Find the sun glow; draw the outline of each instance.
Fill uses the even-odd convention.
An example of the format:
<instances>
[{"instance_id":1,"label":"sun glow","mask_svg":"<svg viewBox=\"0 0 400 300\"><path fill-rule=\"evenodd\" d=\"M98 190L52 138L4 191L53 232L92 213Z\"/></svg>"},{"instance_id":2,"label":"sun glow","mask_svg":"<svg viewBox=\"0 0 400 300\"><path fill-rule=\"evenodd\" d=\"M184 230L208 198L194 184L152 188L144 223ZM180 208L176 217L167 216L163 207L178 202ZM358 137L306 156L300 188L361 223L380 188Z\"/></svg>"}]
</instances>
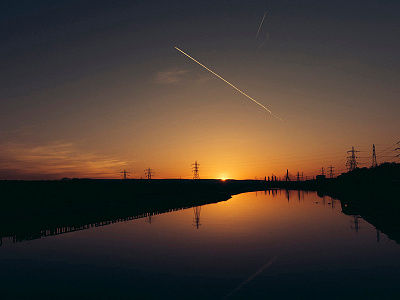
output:
<instances>
[{"instance_id":1,"label":"sun glow","mask_svg":"<svg viewBox=\"0 0 400 300\"><path fill-rule=\"evenodd\" d=\"M215 177L220 179L218 180L225 181L229 179L229 175L225 174L221 174L217 177Z\"/></svg>"}]
</instances>

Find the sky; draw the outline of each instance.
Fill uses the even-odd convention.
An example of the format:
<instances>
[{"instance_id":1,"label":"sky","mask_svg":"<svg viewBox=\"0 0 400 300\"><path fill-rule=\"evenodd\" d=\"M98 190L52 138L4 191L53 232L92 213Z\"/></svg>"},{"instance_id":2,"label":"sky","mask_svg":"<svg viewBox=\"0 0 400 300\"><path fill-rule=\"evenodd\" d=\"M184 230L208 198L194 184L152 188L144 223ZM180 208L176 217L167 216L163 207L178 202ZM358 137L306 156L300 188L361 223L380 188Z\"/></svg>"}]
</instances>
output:
<instances>
[{"instance_id":1,"label":"sky","mask_svg":"<svg viewBox=\"0 0 400 300\"><path fill-rule=\"evenodd\" d=\"M396 161L396 144L400 139L400 1L347 0L329 1L218 1L104 1L100 0L20 1L5 1L1 3L0 160L0 179L122 178L122 171L127 169L129 178L144 178L146 168L153 168L155 178L193 178L192 165L196 160L200 165L200 178L223 178L250 179L285 175L287 168L292 176L300 172L310 177L333 165L336 176L346 170L346 157L353 146L358 152L360 167L371 165L372 145L376 146L378 162ZM271 111L277 117L174 48L179 48Z\"/></svg>"}]
</instances>

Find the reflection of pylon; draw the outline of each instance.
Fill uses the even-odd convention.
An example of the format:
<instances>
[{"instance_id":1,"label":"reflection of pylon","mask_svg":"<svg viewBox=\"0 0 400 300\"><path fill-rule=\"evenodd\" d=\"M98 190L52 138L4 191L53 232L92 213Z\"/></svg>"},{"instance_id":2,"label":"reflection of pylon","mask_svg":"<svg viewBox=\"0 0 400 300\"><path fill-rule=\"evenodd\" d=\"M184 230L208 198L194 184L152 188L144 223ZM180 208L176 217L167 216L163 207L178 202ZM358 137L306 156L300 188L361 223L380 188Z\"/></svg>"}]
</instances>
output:
<instances>
[{"instance_id":1,"label":"reflection of pylon","mask_svg":"<svg viewBox=\"0 0 400 300\"><path fill-rule=\"evenodd\" d=\"M376 167L377 165L376 153L375 149L375 145L373 143L373 147L372 162L372 167Z\"/></svg>"},{"instance_id":2,"label":"reflection of pylon","mask_svg":"<svg viewBox=\"0 0 400 300\"><path fill-rule=\"evenodd\" d=\"M119 173L123 173L123 179L127 179L127 176L130 176L126 174L130 173L131 172L127 172L124 168L124 171Z\"/></svg>"},{"instance_id":3,"label":"reflection of pylon","mask_svg":"<svg viewBox=\"0 0 400 300\"><path fill-rule=\"evenodd\" d=\"M200 220L200 218L201 206L197 206L193 207L194 214L193 221L193 226L195 226L198 230L201 225Z\"/></svg>"},{"instance_id":4,"label":"reflection of pylon","mask_svg":"<svg viewBox=\"0 0 400 300\"><path fill-rule=\"evenodd\" d=\"M147 179L152 179L153 175L154 177L154 172L152 168L151 170L150 166L148 169L144 170L145 172L145 176L146 174Z\"/></svg>"},{"instance_id":5,"label":"reflection of pylon","mask_svg":"<svg viewBox=\"0 0 400 300\"><path fill-rule=\"evenodd\" d=\"M193 166L192 168L193 170L192 169L193 175L193 179L200 179L199 174L199 164L197 162L196 160L194 164L191 165Z\"/></svg>"},{"instance_id":6,"label":"reflection of pylon","mask_svg":"<svg viewBox=\"0 0 400 300\"><path fill-rule=\"evenodd\" d=\"M354 150L354 147L351 148L353 149L346 152L351 154L347 157L348 159L347 163L348 171L352 171L356 169L358 164L356 159L357 159L356 155L354 154L357 152L361 152L359 151Z\"/></svg>"},{"instance_id":7,"label":"reflection of pylon","mask_svg":"<svg viewBox=\"0 0 400 300\"><path fill-rule=\"evenodd\" d=\"M151 225L154 220L154 218L153 214L148 214L148 215L145 220L145 221Z\"/></svg>"},{"instance_id":8,"label":"reflection of pylon","mask_svg":"<svg viewBox=\"0 0 400 300\"><path fill-rule=\"evenodd\" d=\"M355 229L355 230L357 234L360 228L359 223L360 223L359 216L355 215L353 216L354 220L349 222L352 224L354 224L354 227L351 225L351 228L354 229Z\"/></svg>"},{"instance_id":9,"label":"reflection of pylon","mask_svg":"<svg viewBox=\"0 0 400 300\"><path fill-rule=\"evenodd\" d=\"M332 198L331 199L331 208L334 209L335 200Z\"/></svg>"}]
</instances>

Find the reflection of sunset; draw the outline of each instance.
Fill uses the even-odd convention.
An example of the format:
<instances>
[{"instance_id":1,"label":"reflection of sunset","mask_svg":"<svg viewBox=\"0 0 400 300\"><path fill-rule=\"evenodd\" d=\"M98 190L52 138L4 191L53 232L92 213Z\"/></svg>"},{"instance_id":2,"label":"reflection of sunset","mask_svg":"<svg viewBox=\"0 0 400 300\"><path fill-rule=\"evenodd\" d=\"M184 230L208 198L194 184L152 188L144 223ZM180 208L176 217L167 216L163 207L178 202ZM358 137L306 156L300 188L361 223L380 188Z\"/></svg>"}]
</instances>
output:
<instances>
[{"instance_id":1,"label":"reflection of sunset","mask_svg":"<svg viewBox=\"0 0 400 300\"><path fill-rule=\"evenodd\" d=\"M202 225L200 229L201 233L213 237L214 247L223 245L228 240L232 239L237 240L238 244L245 245L267 235L278 240L280 235L290 235L292 239L299 241L303 239L308 240L314 238L310 232L308 236L303 236L299 233L312 223L316 224L322 220L324 225L313 229L314 234L323 235L325 230L334 227L332 218L339 218L342 210L339 203L334 208L337 216L332 215L332 206L327 204L331 199L325 203L313 192L309 194L300 194L296 191L290 191L288 203L286 190L277 190L273 192L257 192L235 195L229 200L213 204L202 206L200 218ZM193 211L189 209L177 214L163 216L169 221L165 223L164 231L173 231L175 227L181 227L191 231L190 225ZM347 224L331 234L339 236L339 231L350 229Z\"/></svg>"}]
</instances>

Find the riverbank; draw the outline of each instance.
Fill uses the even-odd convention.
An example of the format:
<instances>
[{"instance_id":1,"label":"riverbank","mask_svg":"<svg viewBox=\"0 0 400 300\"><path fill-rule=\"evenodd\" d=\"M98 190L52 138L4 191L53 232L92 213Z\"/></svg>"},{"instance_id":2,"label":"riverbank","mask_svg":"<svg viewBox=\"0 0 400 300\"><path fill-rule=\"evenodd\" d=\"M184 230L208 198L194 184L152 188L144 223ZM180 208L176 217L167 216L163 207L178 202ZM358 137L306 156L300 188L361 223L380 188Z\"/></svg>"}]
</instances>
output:
<instances>
[{"instance_id":1,"label":"riverbank","mask_svg":"<svg viewBox=\"0 0 400 300\"><path fill-rule=\"evenodd\" d=\"M275 189L317 191L320 196L325 195L341 200L344 214L359 215L400 244L400 186L398 180L400 176L400 168L398 164L385 164L372 169L359 169L345 174L334 179L320 178L316 180L288 182L284 181L236 180L140 180L129 179L125 180L105 180L77 179L53 181L0 181L0 237L14 237L21 240L37 238L47 234L45 230L51 228L70 230L78 230L87 226L95 226L118 220L125 220L223 201L230 199L232 195L248 192Z\"/></svg>"},{"instance_id":2,"label":"riverbank","mask_svg":"<svg viewBox=\"0 0 400 300\"><path fill-rule=\"evenodd\" d=\"M67 208L75 206L105 206L109 205L113 206L129 204L173 202L177 199L188 199L187 201L199 199L206 197L222 196L228 198L232 195L244 192L268 189L266 182L250 180L172 180L166 179L156 180L106 180L84 179L71 179L73 180L47 181L0 181L0 210L14 211L39 210L49 210L57 208Z\"/></svg>"},{"instance_id":3,"label":"riverbank","mask_svg":"<svg viewBox=\"0 0 400 300\"><path fill-rule=\"evenodd\" d=\"M34 239L49 235L54 235L104 225L115 222L141 218L177 210L228 200L235 194L263 189L265 189L265 183L251 180L247 181L195 180L106 180L75 179L71 180L51 181L0 181L0 238L12 237L15 242Z\"/></svg>"},{"instance_id":4,"label":"riverbank","mask_svg":"<svg viewBox=\"0 0 400 300\"><path fill-rule=\"evenodd\" d=\"M379 231L385 233L389 238L394 240L400 244L400 164L386 164L371 168L357 169L342 175L334 180L326 182L320 186L319 193L325 194L341 201L342 205L342 212L348 215L358 215L371 224Z\"/></svg>"},{"instance_id":5,"label":"riverbank","mask_svg":"<svg viewBox=\"0 0 400 300\"><path fill-rule=\"evenodd\" d=\"M47 214L72 210L92 210L131 205L139 207L161 207L165 206L180 207L195 205L194 203L208 199L221 198L228 199L233 195L246 192L274 189L301 190L316 191L321 195L325 194L354 205L372 206L371 210L376 210L376 205L387 207L400 212L400 164L384 164L375 168L355 170L332 179L320 177L315 180L301 181L220 180L192 180L158 179L146 180L136 179L114 180L78 179L46 181L0 181L0 216L37 214L42 213Z\"/></svg>"}]
</instances>

